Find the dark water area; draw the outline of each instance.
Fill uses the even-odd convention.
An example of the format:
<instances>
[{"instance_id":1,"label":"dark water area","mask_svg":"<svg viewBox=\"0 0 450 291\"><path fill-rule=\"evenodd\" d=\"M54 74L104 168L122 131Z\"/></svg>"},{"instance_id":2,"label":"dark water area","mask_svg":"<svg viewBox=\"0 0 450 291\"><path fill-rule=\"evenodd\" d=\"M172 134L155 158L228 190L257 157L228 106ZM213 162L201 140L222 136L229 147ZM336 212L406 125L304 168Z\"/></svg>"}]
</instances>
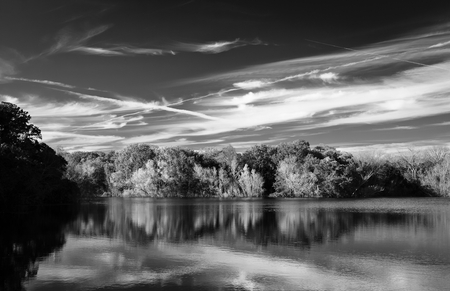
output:
<instances>
[{"instance_id":1,"label":"dark water area","mask_svg":"<svg viewBox=\"0 0 450 291\"><path fill-rule=\"evenodd\" d=\"M411 199L322 200L290 199L243 200L181 199L131 199L109 198L74 208L56 207L33 213L6 213L1 216L2 234L0 240L1 261L0 290L120 290L450 290L450 199L419 198Z\"/></svg>"}]
</instances>

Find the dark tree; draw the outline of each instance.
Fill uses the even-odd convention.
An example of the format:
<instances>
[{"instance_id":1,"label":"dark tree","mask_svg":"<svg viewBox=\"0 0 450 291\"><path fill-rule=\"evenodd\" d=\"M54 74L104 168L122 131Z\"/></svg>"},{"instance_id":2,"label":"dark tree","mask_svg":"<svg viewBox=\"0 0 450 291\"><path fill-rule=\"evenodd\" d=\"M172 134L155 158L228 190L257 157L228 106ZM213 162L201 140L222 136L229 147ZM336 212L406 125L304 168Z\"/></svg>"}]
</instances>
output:
<instances>
[{"instance_id":1,"label":"dark tree","mask_svg":"<svg viewBox=\"0 0 450 291\"><path fill-rule=\"evenodd\" d=\"M27 112L21 109L16 105L11 103L5 102L0 103L0 144L4 144L15 145L25 142L31 142L35 143L39 139L41 139L41 131L34 125L29 123L31 118Z\"/></svg>"},{"instance_id":2,"label":"dark tree","mask_svg":"<svg viewBox=\"0 0 450 291\"><path fill-rule=\"evenodd\" d=\"M34 125L29 123L30 116L16 105L11 103L3 102L0 105L0 201L2 207L13 204L20 204L37 205L45 203L58 203L72 201L77 198L77 188L73 183L63 178L67 162L52 149L44 143L38 141L41 137L40 130Z\"/></svg>"}]
</instances>

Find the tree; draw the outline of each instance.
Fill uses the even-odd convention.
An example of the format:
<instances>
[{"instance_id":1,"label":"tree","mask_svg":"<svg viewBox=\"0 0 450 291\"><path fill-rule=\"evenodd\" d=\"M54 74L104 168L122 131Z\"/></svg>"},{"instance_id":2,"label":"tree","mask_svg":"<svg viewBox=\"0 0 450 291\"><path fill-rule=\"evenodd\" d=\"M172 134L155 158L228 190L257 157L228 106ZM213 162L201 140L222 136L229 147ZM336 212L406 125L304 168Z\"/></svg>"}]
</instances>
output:
<instances>
[{"instance_id":1,"label":"tree","mask_svg":"<svg viewBox=\"0 0 450 291\"><path fill-rule=\"evenodd\" d=\"M434 160L435 164L423 174L422 174L420 178L421 184L430 190L434 194L445 197L450 197L450 157L444 156L438 161Z\"/></svg>"},{"instance_id":2,"label":"tree","mask_svg":"<svg viewBox=\"0 0 450 291\"><path fill-rule=\"evenodd\" d=\"M111 178L113 178L111 182L115 187L114 191L122 192L122 191L131 188L130 180L134 172L141 168L145 165L148 160L155 158L156 154L157 147L149 145L143 144L133 144L117 152L114 159L114 169Z\"/></svg>"},{"instance_id":3,"label":"tree","mask_svg":"<svg viewBox=\"0 0 450 291\"><path fill-rule=\"evenodd\" d=\"M239 176L239 183L243 192L243 197L260 197L264 191L263 187L264 181L264 180L253 168L250 172L248 165L245 165Z\"/></svg>"},{"instance_id":4,"label":"tree","mask_svg":"<svg viewBox=\"0 0 450 291\"><path fill-rule=\"evenodd\" d=\"M307 163L299 164L297 161L297 157L293 156L288 156L278 164L275 186L278 195L285 197L314 197L318 195L318 191L317 178L314 173L309 170Z\"/></svg>"},{"instance_id":5,"label":"tree","mask_svg":"<svg viewBox=\"0 0 450 291\"><path fill-rule=\"evenodd\" d=\"M41 139L41 131L34 125L29 123L31 118L29 114L16 105L11 103L5 102L1 102L0 107L0 144L16 145L25 142L29 142L36 143L38 139Z\"/></svg>"},{"instance_id":6,"label":"tree","mask_svg":"<svg viewBox=\"0 0 450 291\"><path fill-rule=\"evenodd\" d=\"M195 195L206 196L217 196L221 194L221 189L219 181L219 174L216 168L204 168L196 163L194 166L194 177L197 181L195 191Z\"/></svg>"},{"instance_id":7,"label":"tree","mask_svg":"<svg viewBox=\"0 0 450 291\"><path fill-rule=\"evenodd\" d=\"M155 164L153 160L148 160L146 164L135 172L133 174L131 181L133 188L128 192L134 193L139 196L158 197L160 193L159 192L159 183L160 177L158 171L157 165Z\"/></svg>"},{"instance_id":8,"label":"tree","mask_svg":"<svg viewBox=\"0 0 450 291\"><path fill-rule=\"evenodd\" d=\"M282 143L277 146L276 151L277 149L276 154L274 162L277 164L285 159L289 157L295 157L298 162L300 162L310 153L311 149L310 150L310 145L307 141L301 140L297 140L290 143Z\"/></svg>"},{"instance_id":9,"label":"tree","mask_svg":"<svg viewBox=\"0 0 450 291\"><path fill-rule=\"evenodd\" d=\"M376 151L372 151L370 152L361 152L355 155L354 158L356 165L357 186L354 190L351 196L355 196L358 191L363 191L363 196L369 195L375 193L381 189L379 185L372 187L368 187L372 185L368 182L378 175L389 158L388 156L380 152Z\"/></svg>"},{"instance_id":10,"label":"tree","mask_svg":"<svg viewBox=\"0 0 450 291\"><path fill-rule=\"evenodd\" d=\"M31 117L16 105L11 103L1 102L0 108L0 205L5 206L13 204L23 204L36 205L44 203L66 202L78 199L78 191L76 185L63 178L67 163L62 157L56 154L54 150L44 143L38 141L41 137L40 130L34 125L29 123Z\"/></svg>"},{"instance_id":11,"label":"tree","mask_svg":"<svg viewBox=\"0 0 450 291\"><path fill-rule=\"evenodd\" d=\"M101 195L111 190L109 182L107 178L107 172L111 163L110 156L102 152L78 152L68 153L61 150L62 156L66 159L68 164L65 177L72 181L76 182L81 191L82 195L85 197L89 197Z\"/></svg>"},{"instance_id":12,"label":"tree","mask_svg":"<svg viewBox=\"0 0 450 291\"><path fill-rule=\"evenodd\" d=\"M264 189L266 190L266 194L272 193L274 190L273 186L275 179L277 164L275 159L277 152L277 148L272 146L264 145L256 145L251 148L242 155L241 162L242 166L246 164L252 169L253 169L261 175L264 180Z\"/></svg>"},{"instance_id":13,"label":"tree","mask_svg":"<svg viewBox=\"0 0 450 291\"><path fill-rule=\"evenodd\" d=\"M412 148L408 148L408 152L404 153L401 154L399 159L398 161L399 165L403 168L405 174L405 178L409 180L410 181L418 181L419 174L421 174L421 168L424 158L424 153L416 149Z\"/></svg>"}]
</instances>

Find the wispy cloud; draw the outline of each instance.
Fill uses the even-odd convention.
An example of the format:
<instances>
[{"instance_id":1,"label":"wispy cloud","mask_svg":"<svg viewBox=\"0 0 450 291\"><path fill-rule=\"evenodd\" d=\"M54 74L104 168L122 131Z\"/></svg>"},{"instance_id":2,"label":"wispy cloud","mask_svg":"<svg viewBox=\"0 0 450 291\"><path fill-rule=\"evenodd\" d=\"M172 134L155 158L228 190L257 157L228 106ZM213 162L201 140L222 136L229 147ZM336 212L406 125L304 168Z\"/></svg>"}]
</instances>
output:
<instances>
[{"instance_id":1,"label":"wispy cloud","mask_svg":"<svg viewBox=\"0 0 450 291\"><path fill-rule=\"evenodd\" d=\"M173 50L169 50L149 48L139 48L126 46L112 47L105 48L93 47L79 46L81 47L76 47L70 50L70 51L74 52L78 52L86 54L105 56L123 56L146 55L154 55L154 56L170 54L171 55L177 54Z\"/></svg>"},{"instance_id":2,"label":"wispy cloud","mask_svg":"<svg viewBox=\"0 0 450 291\"><path fill-rule=\"evenodd\" d=\"M240 89L247 90L251 90L263 88L272 85L283 82L295 80L320 80L327 83L333 83L339 80L338 74L331 72L320 73L320 70L314 70L312 71L293 75L284 77L283 78L270 80L271 79L252 80L248 80L234 83L233 86ZM336 67L331 68L327 68L322 71L327 71Z\"/></svg>"},{"instance_id":3,"label":"wispy cloud","mask_svg":"<svg viewBox=\"0 0 450 291\"><path fill-rule=\"evenodd\" d=\"M9 61L0 58L0 83L6 79L8 75L14 74L15 70L15 66Z\"/></svg>"},{"instance_id":4,"label":"wispy cloud","mask_svg":"<svg viewBox=\"0 0 450 291\"><path fill-rule=\"evenodd\" d=\"M419 118L450 114L449 93L450 52L445 49L427 49L431 46L446 42L448 37L445 33L423 37L400 39L330 54L300 58L248 67L233 71L191 80L189 85L196 88L195 94L171 101L170 97L159 102L99 93L91 94L79 93L80 89L68 84L51 81L8 77L10 81L27 81L51 86L53 91L61 92L60 99L48 100L38 96L0 96L5 100L16 98L19 103L29 109L31 115L50 132L63 132L91 136L111 136L123 138L111 140L111 145L117 148L129 143L144 142L192 146L212 141L222 144L233 142L238 146L249 146L257 141L274 143L307 133L342 131L355 125L372 130L372 134L380 134L379 130L373 130L374 125L381 130L414 130L416 124L402 122ZM176 52L185 51L203 53L219 53L248 43L237 40L230 42L219 42L215 44L193 44L172 49ZM83 53L112 55L155 54L160 52L122 45ZM75 45L65 46L79 51L91 47L84 41L102 32L104 28L89 33ZM251 141L231 138L236 132L255 134ZM103 139L88 139L82 146L102 146ZM72 140L53 138L49 141L63 145L74 146ZM433 119L436 125L439 120Z\"/></svg>"},{"instance_id":5,"label":"wispy cloud","mask_svg":"<svg viewBox=\"0 0 450 291\"><path fill-rule=\"evenodd\" d=\"M33 118L47 117L50 118L70 118L75 117L90 116L98 114L103 114L104 109L98 104L93 104L78 102L75 100L67 100L59 102L50 102L44 98L34 95L27 94L19 97L15 97L7 95L0 95L0 101L12 102L28 111Z\"/></svg>"},{"instance_id":6,"label":"wispy cloud","mask_svg":"<svg viewBox=\"0 0 450 291\"><path fill-rule=\"evenodd\" d=\"M179 51L194 52L204 53L211 54L215 54L227 51L236 48L244 46L253 45L265 45L267 44L258 39L250 40L252 41L240 40L239 38L232 41L222 41L203 43L179 43L174 46L175 49Z\"/></svg>"},{"instance_id":7,"label":"wispy cloud","mask_svg":"<svg viewBox=\"0 0 450 291\"><path fill-rule=\"evenodd\" d=\"M419 127L411 126L394 126L396 127L385 128L373 129L376 131L382 131L399 130L409 130L416 129Z\"/></svg>"},{"instance_id":8,"label":"wispy cloud","mask_svg":"<svg viewBox=\"0 0 450 291\"><path fill-rule=\"evenodd\" d=\"M7 95L0 95L0 101L8 102L10 103L19 104L19 100L18 98Z\"/></svg>"},{"instance_id":9,"label":"wispy cloud","mask_svg":"<svg viewBox=\"0 0 450 291\"><path fill-rule=\"evenodd\" d=\"M31 79L15 77L5 77L6 80L13 81L22 81L36 83L46 85L56 86L64 88L68 88L72 89L76 87L71 85L70 85L59 82L51 81L47 80Z\"/></svg>"},{"instance_id":10,"label":"wispy cloud","mask_svg":"<svg viewBox=\"0 0 450 291\"><path fill-rule=\"evenodd\" d=\"M223 41L208 43L182 43L161 45L160 48L138 47L127 45L105 45L102 47L94 47L81 45L66 48L66 51L103 56L124 56L147 55L157 56L166 55L174 55L181 52L195 52L209 54L215 54L227 51L239 47L251 45L259 45L266 44L259 40L245 41L237 39L233 41Z\"/></svg>"},{"instance_id":11,"label":"wispy cloud","mask_svg":"<svg viewBox=\"0 0 450 291\"><path fill-rule=\"evenodd\" d=\"M198 84L215 82L219 85L231 85L230 89L222 88L215 94L202 95L195 100L197 106L204 106L210 109L210 114L222 117L221 121L183 123L183 127L192 128L191 132L186 133L180 129L179 133L188 136L199 136L218 135L244 128L268 127L274 124L290 123L297 121L296 130L301 131L329 127L343 127L354 124L363 124L386 123L442 114L450 112L450 104L445 97L450 91L447 72L450 71L450 55L447 51L437 52L425 51L429 42L444 36L438 35L431 39L416 39L412 42L370 46L356 51L337 53L329 55L291 60L246 68L241 70L197 80ZM439 64L428 64L428 59L442 59ZM403 46L408 49L399 58L398 51ZM323 84L304 83L320 79ZM248 76L260 76L258 79L241 79ZM397 127L398 130L414 129L410 127ZM239 90L253 91L240 94ZM276 89L270 89L271 85L276 85Z\"/></svg>"},{"instance_id":12,"label":"wispy cloud","mask_svg":"<svg viewBox=\"0 0 450 291\"><path fill-rule=\"evenodd\" d=\"M173 55L176 53L172 50L160 48L137 47L130 45L115 45L105 44L101 46L92 46L88 45L88 41L94 37L103 33L113 26L111 25L103 25L84 31L78 31L67 27L58 32L55 44L46 52L42 55L50 55L58 53L62 53L73 52L91 55L106 56L123 56L146 55L155 55L153 56L169 54Z\"/></svg>"},{"instance_id":13,"label":"wispy cloud","mask_svg":"<svg viewBox=\"0 0 450 291\"><path fill-rule=\"evenodd\" d=\"M445 46L450 44L450 41L445 41L447 42L443 42L429 46L428 48L437 48Z\"/></svg>"},{"instance_id":14,"label":"wispy cloud","mask_svg":"<svg viewBox=\"0 0 450 291\"><path fill-rule=\"evenodd\" d=\"M104 32L109 29L112 25L103 25L81 32L69 28L65 28L60 31L59 32L56 37L56 43L50 48L46 54L53 54L63 52L68 52L76 50L81 47L83 47L86 42L90 39Z\"/></svg>"},{"instance_id":15,"label":"wispy cloud","mask_svg":"<svg viewBox=\"0 0 450 291\"><path fill-rule=\"evenodd\" d=\"M197 117L204 119L215 120L221 120L217 117L210 116L206 114L189 110L175 108L168 106L158 104L158 102L142 102L136 101L122 100L93 95L85 94L80 93L71 91L64 91L70 94L78 96L83 99L88 99L95 100L99 102L104 102L116 105L117 106L109 111L112 112L131 110L141 110L138 112L149 112L153 110L159 110L189 115Z\"/></svg>"},{"instance_id":16,"label":"wispy cloud","mask_svg":"<svg viewBox=\"0 0 450 291\"><path fill-rule=\"evenodd\" d=\"M86 125L79 128L78 129L88 130L111 129L117 129L122 128L128 125L129 126L143 126L148 125L148 123L141 121L145 118L142 115L134 116L129 117L125 115L126 116L115 117L115 116L108 120L101 122Z\"/></svg>"},{"instance_id":17,"label":"wispy cloud","mask_svg":"<svg viewBox=\"0 0 450 291\"><path fill-rule=\"evenodd\" d=\"M17 73L17 66L22 63L26 62L26 58L16 50L15 49L3 47L0 44L0 83L6 82L5 81L5 77L13 75Z\"/></svg>"},{"instance_id":18,"label":"wispy cloud","mask_svg":"<svg viewBox=\"0 0 450 291\"><path fill-rule=\"evenodd\" d=\"M61 30L56 37L56 43L43 55L48 55L66 52L72 52L102 56L124 56L147 55L155 56L168 55L174 55L180 52L195 52L209 54L215 54L227 51L236 48L251 45L265 45L267 44L258 39L251 40L251 41L236 39L232 41L222 41L202 43L186 43L180 42L169 44L165 44L154 47L139 47L126 44L116 45L106 44L94 46L88 45L88 41L92 38L103 33L111 27L111 25L104 25L82 32L67 28Z\"/></svg>"},{"instance_id":19,"label":"wispy cloud","mask_svg":"<svg viewBox=\"0 0 450 291\"><path fill-rule=\"evenodd\" d=\"M110 144L124 139L124 137L111 135L89 135L74 133L70 133L58 131L45 131L42 136L44 142L51 144L55 147L61 146L69 150L86 150L86 147L91 147L95 144L97 148L106 149L110 148Z\"/></svg>"},{"instance_id":20,"label":"wispy cloud","mask_svg":"<svg viewBox=\"0 0 450 291\"><path fill-rule=\"evenodd\" d=\"M247 81L238 82L233 84L233 86L241 89L248 90L256 89L265 87L273 83L274 82L272 82L265 80L245 80Z\"/></svg>"},{"instance_id":21,"label":"wispy cloud","mask_svg":"<svg viewBox=\"0 0 450 291\"><path fill-rule=\"evenodd\" d=\"M443 146L449 146L450 143L439 140L429 140L427 141L401 142L395 143L364 144L358 145L358 144L346 146L347 145L339 146L338 145L337 149L343 151L352 153L367 152L381 152L387 154L391 154L395 156L397 154L408 153L411 149L420 150L424 150L429 149L439 144Z\"/></svg>"}]
</instances>

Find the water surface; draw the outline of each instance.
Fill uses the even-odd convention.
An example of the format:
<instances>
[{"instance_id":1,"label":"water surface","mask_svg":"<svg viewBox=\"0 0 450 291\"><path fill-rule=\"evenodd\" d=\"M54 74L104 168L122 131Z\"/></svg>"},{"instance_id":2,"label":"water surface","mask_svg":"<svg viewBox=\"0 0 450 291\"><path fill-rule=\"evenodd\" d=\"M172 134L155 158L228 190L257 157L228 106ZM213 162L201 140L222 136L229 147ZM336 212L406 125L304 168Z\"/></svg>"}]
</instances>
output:
<instances>
[{"instance_id":1,"label":"water surface","mask_svg":"<svg viewBox=\"0 0 450 291\"><path fill-rule=\"evenodd\" d=\"M16 260L15 269L22 271L12 283L22 280L25 290L268 290L448 290L450 285L450 199L427 199L314 200L296 199L274 200L257 200L167 199L163 200L143 199L107 199L69 211L48 211L47 215L36 217L20 230L13 228L9 231L10 239L2 245L12 245L7 253Z\"/></svg>"}]
</instances>

